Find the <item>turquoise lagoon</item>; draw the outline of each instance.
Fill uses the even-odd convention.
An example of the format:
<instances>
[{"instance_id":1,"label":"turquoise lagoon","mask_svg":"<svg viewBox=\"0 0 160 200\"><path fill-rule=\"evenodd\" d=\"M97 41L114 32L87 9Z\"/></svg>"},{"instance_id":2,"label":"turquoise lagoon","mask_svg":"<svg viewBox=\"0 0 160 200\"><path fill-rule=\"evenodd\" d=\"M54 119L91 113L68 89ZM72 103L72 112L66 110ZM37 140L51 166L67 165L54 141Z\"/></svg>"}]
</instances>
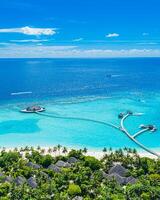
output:
<instances>
[{"instance_id":1,"label":"turquoise lagoon","mask_svg":"<svg viewBox=\"0 0 160 200\"><path fill-rule=\"evenodd\" d=\"M159 123L160 114L159 109L160 102L159 83L157 79L159 69L156 68L157 71L153 71L152 64L158 66L160 59L153 59L146 61L146 59L108 60L45 60L27 60L1 60L1 84L0 127L0 146L11 147L28 145L29 146L53 146L59 144L71 147L80 148L84 147L101 150L104 147L121 148L125 147L138 148L125 134L100 122L112 123L118 126L120 122L117 116L120 112L131 110L135 112L145 113L138 117L131 117L126 120L125 124L130 133L133 134L138 131L140 124L153 124L160 128ZM153 149L160 149L160 130L153 133L147 132L137 137L140 142ZM45 107L47 112L51 117L35 114L28 114L20 113L19 110L33 104L39 104ZM12 92L21 92L32 91L32 94L16 95L11 95ZM40 76L40 71L46 72L46 76ZM5 66L9 69L11 74L7 75ZM144 64L147 75L142 73ZM126 66L132 65L130 71ZM22 73L22 77L18 76ZM8 78L8 83L5 79ZM75 74L76 78L72 76Z\"/></svg>"},{"instance_id":2,"label":"turquoise lagoon","mask_svg":"<svg viewBox=\"0 0 160 200\"><path fill-rule=\"evenodd\" d=\"M39 145L44 146L51 146L59 144L71 147L84 147L97 149L101 149L104 147L120 148L125 147L133 147L138 148L124 133L105 125L98 122L108 122L118 125L120 122L117 116L119 112L129 110L144 113L144 115L139 117L130 117L125 123L128 130L133 134L139 130L139 124L155 124L159 129L159 112L157 109L157 105L160 100L160 96L154 96L154 99L150 99L151 93L146 100L144 97L141 102L128 96L134 96L131 94L124 97L117 96L113 97L84 97L59 100L49 100L37 102L30 102L22 103L20 102L12 104L4 104L0 107L1 111L0 122L0 145L9 147L31 145L35 146ZM158 131L154 133L145 133L137 138L141 142L147 146L153 148L159 148L160 132ZM35 114L28 114L20 113L19 110L27 105L33 104L38 103L46 107L46 113L53 117L49 117ZM97 123L84 119L89 119L97 121ZM70 117L76 118L71 120Z\"/></svg>"}]
</instances>

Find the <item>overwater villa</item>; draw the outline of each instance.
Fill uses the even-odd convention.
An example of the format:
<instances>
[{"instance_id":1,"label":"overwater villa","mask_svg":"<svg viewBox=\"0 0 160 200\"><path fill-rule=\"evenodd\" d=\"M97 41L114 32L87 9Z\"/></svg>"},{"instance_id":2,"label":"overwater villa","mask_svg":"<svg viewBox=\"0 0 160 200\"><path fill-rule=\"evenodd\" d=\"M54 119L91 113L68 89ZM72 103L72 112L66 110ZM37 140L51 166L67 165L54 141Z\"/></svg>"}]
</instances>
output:
<instances>
[{"instance_id":1,"label":"overwater villa","mask_svg":"<svg viewBox=\"0 0 160 200\"><path fill-rule=\"evenodd\" d=\"M45 108L40 106L32 106L28 107L26 109L22 109L21 112L28 113L42 112L45 111Z\"/></svg>"},{"instance_id":2,"label":"overwater villa","mask_svg":"<svg viewBox=\"0 0 160 200\"><path fill-rule=\"evenodd\" d=\"M151 131L151 132L155 132L157 129L157 127L153 125L147 125L141 124L140 127L142 129L147 129Z\"/></svg>"},{"instance_id":3,"label":"overwater villa","mask_svg":"<svg viewBox=\"0 0 160 200\"><path fill-rule=\"evenodd\" d=\"M118 114L118 118L121 119L127 114L130 115L134 114L133 113L133 112L129 110L125 113L122 112Z\"/></svg>"},{"instance_id":4,"label":"overwater villa","mask_svg":"<svg viewBox=\"0 0 160 200\"><path fill-rule=\"evenodd\" d=\"M119 113L118 116L119 119L122 119L124 117L124 113Z\"/></svg>"}]
</instances>

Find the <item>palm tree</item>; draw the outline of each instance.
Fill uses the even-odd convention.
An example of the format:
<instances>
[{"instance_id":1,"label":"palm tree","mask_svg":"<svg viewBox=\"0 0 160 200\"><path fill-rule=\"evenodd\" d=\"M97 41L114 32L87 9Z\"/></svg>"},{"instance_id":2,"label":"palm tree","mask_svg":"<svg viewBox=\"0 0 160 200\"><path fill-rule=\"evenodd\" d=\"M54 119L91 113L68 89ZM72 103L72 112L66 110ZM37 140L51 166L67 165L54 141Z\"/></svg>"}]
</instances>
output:
<instances>
[{"instance_id":1,"label":"palm tree","mask_svg":"<svg viewBox=\"0 0 160 200\"><path fill-rule=\"evenodd\" d=\"M85 153L86 154L88 150L86 147L83 149L83 153Z\"/></svg>"},{"instance_id":2,"label":"palm tree","mask_svg":"<svg viewBox=\"0 0 160 200\"><path fill-rule=\"evenodd\" d=\"M55 154L56 156L57 149L56 145L54 148L53 146L53 151Z\"/></svg>"},{"instance_id":3,"label":"palm tree","mask_svg":"<svg viewBox=\"0 0 160 200\"><path fill-rule=\"evenodd\" d=\"M104 154L105 153L107 152L107 148L105 146L103 149Z\"/></svg>"},{"instance_id":4,"label":"palm tree","mask_svg":"<svg viewBox=\"0 0 160 200\"><path fill-rule=\"evenodd\" d=\"M62 146L59 144L58 143L57 148L59 152L59 156L60 155L60 151Z\"/></svg>"},{"instance_id":5,"label":"palm tree","mask_svg":"<svg viewBox=\"0 0 160 200\"><path fill-rule=\"evenodd\" d=\"M126 148L125 146L123 150L127 152L127 146Z\"/></svg>"},{"instance_id":6,"label":"palm tree","mask_svg":"<svg viewBox=\"0 0 160 200\"><path fill-rule=\"evenodd\" d=\"M132 149L130 147L128 150L128 153L132 153Z\"/></svg>"},{"instance_id":7,"label":"palm tree","mask_svg":"<svg viewBox=\"0 0 160 200\"><path fill-rule=\"evenodd\" d=\"M30 151L34 151L34 147L32 145L30 149L32 150Z\"/></svg>"},{"instance_id":8,"label":"palm tree","mask_svg":"<svg viewBox=\"0 0 160 200\"><path fill-rule=\"evenodd\" d=\"M14 151L17 152L18 150L17 146L16 148L15 146Z\"/></svg>"},{"instance_id":9,"label":"palm tree","mask_svg":"<svg viewBox=\"0 0 160 200\"><path fill-rule=\"evenodd\" d=\"M29 147L27 146L25 146L24 151L29 151Z\"/></svg>"},{"instance_id":10,"label":"palm tree","mask_svg":"<svg viewBox=\"0 0 160 200\"><path fill-rule=\"evenodd\" d=\"M68 151L66 147L63 147L62 153L66 154Z\"/></svg>"},{"instance_id":11,"label":"palm tree","mask_svg":"<svg viewBox=\"0 0 160 200\"><path fill-rule=\"evenodd\" d=\"M4 153L6 151L6 147L3 147L2 150Z\"/></svg>"},{"instance_id":12,"label":"palm tree","mask_svg":"<svg viewBox=\"0 0 160 200\"><path fill-rule=\"evenodd\" d=\"M41 147L39 146L37 146L37 150L40 151L41 149Z\"/></svg>"},{"instance_id":13,"label":"palm tree","mask_svg":"<svg viewBox=\"0 0 160 200\"><path fill-rule=\"evenodd\" d=\"M51 153L52 151L52 149L50 147L48 150L48 153Z\"/></svg>"},{"instance_id":14,"label":"palm tree","mask_svg":"<svg viewBox=\"0 0 160 200\"><path fill-rule=\"evenodd\" d=\"M134 147L133 152L133 154L137 155L137 151Z\"/></svg>"},{"instance_id":15,"label":"palm tree","mask_svg":"<svg viewBox=\"0 0 160 200\"><path fill-rule=\"evenodd\" d=\"M40 153L41 151L41 154L43 154L45 153L45 149L41 149Z\"/></svg>"},{"instance_id":16,"label":"palm tree","mask_svg":"<svg viewBox=\"0 0 160 200\"><path fill-rule=\"evenodd\" d=\"M21 147L19 150L20 153L23 152L23 148Z\"/></svg>"}]
</instances>

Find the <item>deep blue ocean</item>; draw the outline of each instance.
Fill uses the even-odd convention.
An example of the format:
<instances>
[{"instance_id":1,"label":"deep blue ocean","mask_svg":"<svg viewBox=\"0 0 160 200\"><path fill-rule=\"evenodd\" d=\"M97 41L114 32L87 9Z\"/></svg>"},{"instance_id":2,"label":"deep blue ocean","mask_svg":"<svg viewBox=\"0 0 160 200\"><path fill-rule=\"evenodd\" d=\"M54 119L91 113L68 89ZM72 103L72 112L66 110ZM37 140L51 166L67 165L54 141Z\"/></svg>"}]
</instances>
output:
<instances>
[{"instance_id":1,"label":"deep blue ocean","mask_svg":"<svg viewBox=\"0 0 160 200\"><path fill-rule=\"evenodd\" d=\"M128 58L124 59L119 59L0 59L0 100L12 100L23 98L38 98L82 96L95 95L109 95L114 92L145 91L160 91L160 58ZM11 93L21 92L25 92L29 91L33 93L23 96L12 96Z\"/></svg>"},{"instance_id":2,"label":"deep blue ocean","mask_svg":"<svg viewBox=\"0 0 160 200\"><path fill-rule=\"evenodd\" d=\"M126 125L133 134L136 131L141 123L154 124L159 128L160 116L159 112L160 108L160 58L116 58L112 59L0 59L0 146L10 146L33 145L51 146L59 143L66 146L83 147L102 149L104 146L116 148L123 147L135 147L137 146L121 133L108 127L86 121L68 119L68 117L86 118L106 122L118 124L119 122L117 118L118 113L129 109L136 112L141 112L146 114L140 118L129 119ZM32 114L27 115L19 112L19 110L29 105L39 104L46 107L46 112L63 118L49 118ZM149 147L154 148L160 148L160 133L158 130L155 134L146 133L138 138L142 142Z\"/></svg>"}]
</instances>

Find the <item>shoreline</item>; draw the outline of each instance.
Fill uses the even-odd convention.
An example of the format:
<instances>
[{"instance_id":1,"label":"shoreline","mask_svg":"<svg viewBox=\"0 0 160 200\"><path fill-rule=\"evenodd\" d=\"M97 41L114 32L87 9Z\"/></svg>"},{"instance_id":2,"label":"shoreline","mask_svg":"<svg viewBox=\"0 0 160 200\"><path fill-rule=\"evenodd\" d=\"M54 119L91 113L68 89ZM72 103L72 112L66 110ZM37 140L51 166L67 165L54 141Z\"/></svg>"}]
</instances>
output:
<instances>
[{"instance_id":1,"label":"shoreline","mask_svg":"<svg viewBox=\"0 0 160 200\"><path fill-rule=\"evenodd\" d=\"M81 149L79 148L72 148L66 147L67 151L66 153L63 153L63 150L64 146L61 146L61 149L56 152L49 152L49 149L53 149L53 148L58 146L51 147L47 146L49 147L40 147L41 151L43 148L44 152L43 155L49 154L53 156L54 157L58 155L56 154L61 155L66 155L67 153L68 152L72 150L72 149L79 150ZM103 157L104 155L108 153L107 152L103 152L103 150L94 149L88 148L86 153L85 154L85 155L90 156L92 156L98 159L104 158ZM142 150L136 149L137 153L140 157L146 157L154 159L158 159L157 157L149 153ZM1 151L5 148L5 151L12 151L16 149L14 148L17 148L19 151L21 148L25 148L25 147L3 147L3 148L1 146L0 151ZM155 152L159 154L160 154L160 150L159 150L157 151ZM37 146L35 147L33 146L34 149L37 150ZM116 149L112 149L113 153ZM29 148L31 147L29 146L28 146Z\"/></svg>"}]
</instances>

